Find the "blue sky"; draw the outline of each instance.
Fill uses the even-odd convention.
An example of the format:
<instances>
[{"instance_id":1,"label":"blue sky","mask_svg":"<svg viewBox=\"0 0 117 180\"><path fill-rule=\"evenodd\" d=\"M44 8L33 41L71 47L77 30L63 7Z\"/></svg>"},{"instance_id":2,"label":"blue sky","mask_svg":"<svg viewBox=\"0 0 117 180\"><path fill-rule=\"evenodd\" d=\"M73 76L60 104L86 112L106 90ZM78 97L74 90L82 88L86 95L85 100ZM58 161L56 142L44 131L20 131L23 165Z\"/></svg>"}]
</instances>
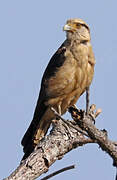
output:
<instances>
[{"instance_id":1,"label":"blue sky","mask_svg":"<svg viewBox=\"0 0 117 180\"><path fill-rule=\"evenodd\" d=\"M98 128L107 130L110 139L116 140L117 136L116 110L117 94L117 23L117 15L116 11L117 4L116 0L110 1L102 0L95 1L91 0L85 1L74 0L70 1L66 0L61 1L53 0L49 1L29 0L5 0L0 2L0 80L1 84L0 89L0 138L1 142L0 155L0 165L1 169L0 174L0 179L8 176L18 165L23 155L21 144L21 140L32 118L39 92L42 75L48 62L57 49L65 39L65 33L61 30L67 19L76 17L84 19L90 25L93 49L95 54L96 61L95 74L91 89L91 102L102 108L102 114L97 118L96 125ZM52 179L59 180L60 178L69 180L74 179L105 179L107 180L114 179L116 170L112 165L112 160L107 154L100 149L98 145L90 144L74 150L66 155L62 160L56 162L50 169L49 173L68 165L75 164L77 169L60 174ZM81 108L85 108L85 96L82 96L76 105ZM67 114L65 118L69 118Z\"/></svg>"}]
</instances>

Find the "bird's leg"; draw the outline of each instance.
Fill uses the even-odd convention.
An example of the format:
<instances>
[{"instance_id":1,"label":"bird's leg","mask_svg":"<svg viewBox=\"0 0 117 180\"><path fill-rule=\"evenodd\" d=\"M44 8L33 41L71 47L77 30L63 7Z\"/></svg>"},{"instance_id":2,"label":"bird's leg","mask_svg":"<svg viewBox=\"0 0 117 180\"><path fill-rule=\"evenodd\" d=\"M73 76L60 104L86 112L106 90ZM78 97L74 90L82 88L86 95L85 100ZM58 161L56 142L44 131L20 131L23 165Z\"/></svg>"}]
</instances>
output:
<instances>
[{"instance_id":1,"label":"bird's leg","mask_svg":"<svg viewBox=\"0 0 117 180\"><path fill-rule=\"evenodd\" d=\"M58 110L58 113L52 106L51 109L54 113L56 116L56 121L54 119L54 124L56 122L61 119L63 122L63 126L67 129L68 133L69 131L68 136L72 137L71 132L70 132L68 124L67 125L66 120L65 120L60 116L62 115L61 106L62 103L61 100L57 106Z\"/></svg>"},{"instance_id":2,"label":"bird's leg","mask_svg":"<svg viewBox=\"0 0 117 180\"><path fill-rule=\"evenodd\" d=\"M61 106L62 102L60 101L58 105L58 112L60 116L62 115Z\"/></svg>"},{"instance_id":3,"label":"bird's leg","mask_svg":"<svg viewBox=\"0 0 117 180\"><path fill-rule=\"evenodd\" d=\"M61 111L61 104L63 103L61 101L57 104L57 108L55 109L53 107L51 107L52 112L53 111L56 115L58 114L61 117L62 114L62 111ZM57 116L56 116L56 120L62 119ZM54 122L55 122L55 119ZM56 113L58 113L56 114Z\"/></svg>"},{"instance_id":4,"label":"bird's leg","mask_svg":"<svg viewBox=\"0 0 117 180\"><path fill-rule=\"evenodd\" d=\"M73 106L76 110L77 108L76 104L73 104Z\"/></svg>"},{"instance_id":5,"label":"bird's leg","mask_svg":"<svg viewBox=\"0 0 117 180\"><path fill-rule=\"evenodd\" d=\"M89 109L89 99L90 91L88 86L86 89L86 115L88 115Z\"/></svg>"}]
</instances>

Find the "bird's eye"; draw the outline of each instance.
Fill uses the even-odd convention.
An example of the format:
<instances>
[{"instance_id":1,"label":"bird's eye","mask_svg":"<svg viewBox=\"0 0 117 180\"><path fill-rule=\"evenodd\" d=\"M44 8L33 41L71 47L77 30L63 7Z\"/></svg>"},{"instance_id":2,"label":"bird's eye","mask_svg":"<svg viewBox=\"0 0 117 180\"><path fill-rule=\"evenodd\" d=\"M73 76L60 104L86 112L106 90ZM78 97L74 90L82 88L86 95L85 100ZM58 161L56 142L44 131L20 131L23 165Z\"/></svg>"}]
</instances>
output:
<instances>
[{"instance_id":1,"label":"bird's eye","mask_svg":"<svg viewBox=\"0 0 117 180\"><path fill-rule=\"evenodd\" d=\"M81 28L81 24L78 23L76 24L77 28Z\"/></svg>"}]
</instances>

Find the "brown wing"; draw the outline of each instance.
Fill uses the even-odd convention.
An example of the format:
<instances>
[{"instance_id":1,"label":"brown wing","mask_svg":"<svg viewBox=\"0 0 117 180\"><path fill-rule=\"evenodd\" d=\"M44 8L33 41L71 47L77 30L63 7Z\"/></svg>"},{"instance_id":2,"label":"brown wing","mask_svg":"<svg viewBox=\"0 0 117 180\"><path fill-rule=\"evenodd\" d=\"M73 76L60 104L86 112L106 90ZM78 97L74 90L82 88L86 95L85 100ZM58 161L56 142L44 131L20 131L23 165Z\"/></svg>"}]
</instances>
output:
<instances>
[{"instance_id":1,"label":"brown wing","mask_svg":"<svg viewBox=\"0 0 117 180\"><path fill-rule=\"evenodd\" d=\"M50 125L52 119L54 115L50 111L49 105L50 104L46 105L46 102L50 99L54 97L55 98L64 93L62 91L65 85L69 83L69 80L65 80L66 82L64 86L64 83L63 83L62 87L58 81L57 72L60 72L61 67L62 67L66 60L65 54L66 50L66 49L63 44L53 56L50 61L44 73L41 84L41 88L34 115L33 119L21 142L22 146L23 144L25 154L23 158L24 159L32 152L35 146L35 136L36 138L36 145L39 141L41 136L42 139L42 134L45 135ZM60 81L62 80L63 82L64 77L60 77ZM56 91L55 85L59 90L60 91ZM51 83L55 82L54 83L54 84Z\"/></svg>"},{"instance_id":2,"label":"brown wing","mask_svg":"<svg viewBox=\"0 0 117 180\"><path fill-rule=\"evenodd\" d=\"M52 85L50 88L49 86L49 82L52 81L50 80L54 78L54 79L56 78L56 74L58 70L62 67L66 59L65 55L66 49L65 45L64 47L64 42L61 46L52 57L49 63L46 68L46 69L42 78L41 86L40 95L39 93L39 98L43 99L41 98L45 99L45 100L54 96L55 96L56 98L57 94L54 95L52 92L51 96L49 93L50 89L53 89Z\"/></svg>"}]
</instances>

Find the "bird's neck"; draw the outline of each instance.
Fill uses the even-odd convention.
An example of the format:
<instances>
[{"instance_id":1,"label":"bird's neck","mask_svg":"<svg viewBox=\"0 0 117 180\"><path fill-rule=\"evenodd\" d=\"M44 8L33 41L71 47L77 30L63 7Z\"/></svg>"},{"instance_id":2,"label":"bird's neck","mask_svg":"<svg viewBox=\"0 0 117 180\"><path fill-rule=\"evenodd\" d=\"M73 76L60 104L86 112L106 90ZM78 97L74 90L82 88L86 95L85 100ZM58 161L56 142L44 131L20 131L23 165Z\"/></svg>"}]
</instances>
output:
<instances>
[{"instance_id":1,"label":"bird's neck","mask_svg":"<svg viewBox=\"0 0 117 180\"><path fill-rule=\"evenodd\" d=\"M74 48L78 46L83 43L84 44L90 43L90 41L88 40L84 40L74 39L70 40L72 39L66 39L65 42L66 46L70 48L70 49L74 47Z\"/></svg>"},{"instance_id":2,"label":"bird's neck","mask_svg":"<svg viewBox=\"0 0 117 180\"><path fill-rule=\"evenodd\" d=\"M67 40L66 40L69 45L73 45L75 43L77 45L81 43L85 43L90 42L90 37L81 36L75 33L68 32L67 35Z\"/></svg>"}]
</instances>

